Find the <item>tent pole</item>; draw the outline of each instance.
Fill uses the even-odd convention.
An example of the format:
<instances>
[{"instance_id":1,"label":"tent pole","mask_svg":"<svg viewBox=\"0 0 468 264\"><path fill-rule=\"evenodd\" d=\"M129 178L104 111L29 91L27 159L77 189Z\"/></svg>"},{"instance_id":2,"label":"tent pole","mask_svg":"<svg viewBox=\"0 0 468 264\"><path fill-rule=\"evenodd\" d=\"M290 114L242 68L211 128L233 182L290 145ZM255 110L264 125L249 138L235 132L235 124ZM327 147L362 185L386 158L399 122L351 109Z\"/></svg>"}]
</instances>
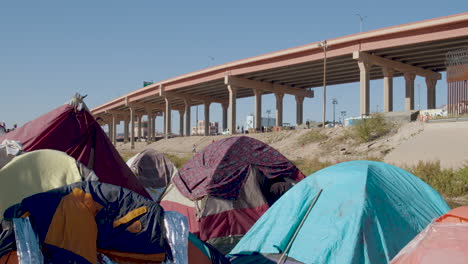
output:
<instances>
[{"instance_id":1,"label":"tent pole","mask_svg":"<svg viewBox=\"0 0 468 264\"><path fill-rule=\"evenodd\" d=\"M324 189L320 189L320 191L319 191L310 205L305 215L301 221L299 225L295 231L285 250L278 261L277 264L282 264L286 261L287 255L295 239L306 220L312 209L317 201L323 190Z\"/></svg>"}]
</instances>

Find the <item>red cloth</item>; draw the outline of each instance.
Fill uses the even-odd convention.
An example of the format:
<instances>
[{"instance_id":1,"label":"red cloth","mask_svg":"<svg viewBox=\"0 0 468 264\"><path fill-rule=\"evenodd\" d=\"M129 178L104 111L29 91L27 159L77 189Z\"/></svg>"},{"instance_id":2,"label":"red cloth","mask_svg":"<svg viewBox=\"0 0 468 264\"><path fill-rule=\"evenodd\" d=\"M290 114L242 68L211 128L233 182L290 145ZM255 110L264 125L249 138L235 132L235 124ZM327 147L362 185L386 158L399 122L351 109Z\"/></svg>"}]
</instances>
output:
<instances>
[{"instance_id":1,"label":"red cloth","mask_svg":"<svg viewBox=\"0 0 468 264\"><path fill-rule=\"evenodd\" d=\"M115 185L127 188L136 192L148 198L151 198L118 153L100 126L89 112L85 110L78 111L73 107L69 105L63 105L47 113L15 130L0 137L0 142L6 139L15 140L21 142L25 151L30 151L42 149L52 149L62 151L73 157L84 165L93 169L95 173L101 182Z\"/></svg>"},{"instance_id":2,"label":"red cloth","mask_svg":"<svg viewBox=\"0 0 468 264\"><path fill-rule=\"evenodd\" d=\"M253 165L258 170L269 179L280 177L288 177L296 181L300 181L305 177L299 169L278 151L266 144L253 138L244 136L223 139L209 145L202 151L198 153L182 167L178 174L174 177L173 181L184 196L190 199L195 200L206 195L227 199L235 199L237 198L248 173L249 167Z\"/></svg>"}]
</instances>

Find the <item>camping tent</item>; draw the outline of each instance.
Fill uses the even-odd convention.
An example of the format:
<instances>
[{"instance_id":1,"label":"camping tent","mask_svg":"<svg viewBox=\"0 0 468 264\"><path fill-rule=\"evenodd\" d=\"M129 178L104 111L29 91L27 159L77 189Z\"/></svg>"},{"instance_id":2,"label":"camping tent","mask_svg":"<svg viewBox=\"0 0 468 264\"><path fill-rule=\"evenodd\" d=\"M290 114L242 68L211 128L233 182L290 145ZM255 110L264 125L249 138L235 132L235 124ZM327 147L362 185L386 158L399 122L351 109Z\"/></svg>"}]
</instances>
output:
<instances>
[{"instance_id":1,"label":"camping tent","mask_svg":"<svg viewBox=\"0 0 468 264\"><path fill-rule=\"evenodd\" d=\"M0 170L0 217L5 209L12 205L20 202L25 197L38 193L46 191L76 182L82 181L86 177L92 172L74 159L63 152L52 150L39 150L23 154L15 158L2 168Z\"/></svg>"},{"instance_id":2,"label":"camping tent","mask_svg":"<svg viewBox=\"0 0 468 264\"><path fill-rule=\"evenodd\" d=\"M118 263L161 263L171 251L166 236L166 230L163 223L164 212L158 204L135 193L125 188L93 181L85 181L69 185L46 192L33 195L22 200L20 204L14 205L6 210L1 226L0 235L0 258L16 250L12 219L29 216L34 231L37 235L46 259L52 263L97 263L97 253L101 252Z\"/></svg>"},{"instance_id":3,"label":"camping tent","mask_svg":"<svg viewBox=\"0 0 468 264\"><path fill-rule=\"evenodd\" d=\"M390 262L393 264L407 263L414 264L429 264L444 263L457 264L468 263L468 206L455 208L437 219L433 222L398 253L398 255Z\"/></svg>"},{"instance_id":4,"label":"camping tent","mask_svg":"<svg viewBox=\"0 0 468 264\"><path fill-rule=\"evenodd\" d=\"M200 237L202 241L207 241L223 253L227 253L240 239L266 210L291 186L297 181L302 180L304 176L297 167L277 151L265 143L249 137L242 136L222 139L211 144L202 151L198 153L181 168L161 200L161 204L165 209L179 212L189 217L190 231Z\"/></svg>"},{"instance_id":5,"label":"camping tent","mask_svg":"<svg viewBox=\"0 0 468 264\"><path fill-rule=\"evenodd\" d=\"M0 137L0 142L6 139L19 141L22 145L24 151L30 151L42 149L52 149L62 151L73 157L78 161L94 171L100 181L124 187L137 192L149 198L148 194L135 177L112 144L103 130L86 108L77 106L75 97L70 104L65 104L38 118L25 124L21 127Z\"/></svg>"},{"instance_id":6,"label":"camping tent","mask_svg":"<svg viewBox=\"0 0 468 264\"><path fill-rule=\"evenodd\" d=\"M126 162L145 189L151 196L154 201L159 201L161 195L170 183L172 178L178 173L178 171L174 164L163 154L149 148L137 154Z\"/></svg>"},{"instance_id":7,"label":"camping tent","mask_svg":"<svg viewBox=\"0 0 468 264\"><path fill-rule=\"evenodd\" d=\"M251 258L264 255L265 262L258 260L257 264L268 263L268 254L282 254L286 250L288 243L292 243L288 255L295 260L306 263L364 263L387 263L417 234L427 226L432 220L448 211L449 207L440 195L428 185L418 178L404 170L381 162L365 161L351 161L328 167L313 174L295 186L277 201L256 223L231 252L233 263L246 263ZM307 216L306 213L321 190L323 191ZM292 236L298 230L296 238L292 241ZM304 219L303 225L299 228L300 223Z\"/></svg>"}]
</instances>

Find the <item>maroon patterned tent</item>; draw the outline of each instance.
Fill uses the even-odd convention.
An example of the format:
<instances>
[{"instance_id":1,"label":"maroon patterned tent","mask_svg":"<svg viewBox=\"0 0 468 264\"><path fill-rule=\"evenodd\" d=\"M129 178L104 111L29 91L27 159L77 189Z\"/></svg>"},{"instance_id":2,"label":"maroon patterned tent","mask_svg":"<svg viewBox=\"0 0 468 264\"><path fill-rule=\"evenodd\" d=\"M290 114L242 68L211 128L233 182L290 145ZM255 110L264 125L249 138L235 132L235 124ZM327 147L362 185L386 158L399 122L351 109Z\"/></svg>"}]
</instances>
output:
<instances>
[{"instance_id":1,"label":"maroon patterned tent","mask_svg":"<svg viewBox=\"0 0 468 264\"><path fill-rule=\"evenodd\" d=\"M90 113L85 109L78 110L78 108L67 104L65 104L38 118L25 124L21 127L0 137L0 142L6 139L15 140L21 142L25 151L30 151L42 149L50 149L62 151L73 157L89 168L93 169L99 181L128 188L149 198L150 197L129 168L125 163L100 126Z\"/></svg>"},{"instance_id":2,"label":"maroon patterned tent","mask_svg":"<svg viewBox=\"0 0 468 264\"><path fill-rule=\"evenodd\" d=\"M161 204L166 210L174 210L188 216L190 225L190 231L199 236L202 240L210 242L223 253L227 253L250 228L263 213L288 189L296 182L302 180L304 176L300 170L279 152L263 142L250 137L241 136L223 139L213 143L197 154L183 166L173 180L173 185L168 190L162 199Z\"/></svg>"}]
</instances>

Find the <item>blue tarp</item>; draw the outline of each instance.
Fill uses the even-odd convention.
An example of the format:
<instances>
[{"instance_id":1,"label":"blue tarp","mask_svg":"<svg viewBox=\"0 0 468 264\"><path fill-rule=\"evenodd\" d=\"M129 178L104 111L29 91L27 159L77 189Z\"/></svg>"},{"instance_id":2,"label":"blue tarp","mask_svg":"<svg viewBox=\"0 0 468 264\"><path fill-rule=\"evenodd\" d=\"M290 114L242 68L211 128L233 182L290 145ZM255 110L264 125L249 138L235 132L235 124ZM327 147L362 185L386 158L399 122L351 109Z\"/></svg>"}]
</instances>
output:
<instances>
[{"instance_id":1,"label":"blue tarp","mask_svg":"<svg viewBox=\"0 0 468 264\"><path fill-rule=\"evenodd\" d=\"M431 220L447 212L449 208L443 198L432 188L414 175L400 168L380 162L368 161L352 161L335 165L316 172L299 183L280 198L257 222L230 253L232 255L241 255L277 253L283 252L317 193L324 189L299 232L290 250L288 255L297 260L306 263L387 263L413 238L429 224Z\"/></svg>"}]
</instances>

